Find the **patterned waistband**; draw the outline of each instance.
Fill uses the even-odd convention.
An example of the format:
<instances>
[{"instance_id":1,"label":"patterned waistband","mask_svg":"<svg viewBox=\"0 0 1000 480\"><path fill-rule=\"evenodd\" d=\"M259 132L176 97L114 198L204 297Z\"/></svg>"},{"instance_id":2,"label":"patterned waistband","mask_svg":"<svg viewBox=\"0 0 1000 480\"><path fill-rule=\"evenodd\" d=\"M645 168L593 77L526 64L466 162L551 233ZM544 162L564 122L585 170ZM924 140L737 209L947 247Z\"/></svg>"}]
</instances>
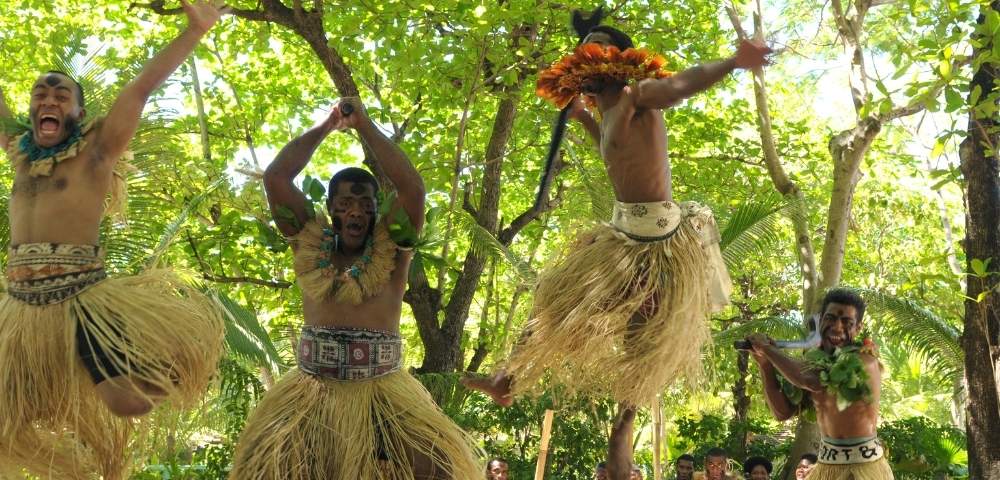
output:
<instances>
[{"instance_id":1,"label":"patterned waistband","mask_svg":"<svg viewBox=\"0 0 1000 480\"><path fill-rule=\"evenodd\" d=\"M57 304L75 296L87 288L107 278L104 268L103 251L99 246L45 243L28 243L10 247L6 275L8 281L7 292L11 297L32 305L48 305Z\"/></svg>"},{"instance_id":2,"label":"patterned waistband","mask_svg":"<svg viewBox=\"0 0 1000 480\"><path fill-rule=\"evenodd\" d=\"M842 439L822 438L820 450L817 454L819 463L839 465L845 465L867 463L881 459L884 455L884 450L879 440L875 436L866 438Z\"/></svg>"},{"instance_id":3,"label":"patterned waistband","mask_svg":"<svg viewBox=\"0 0 1000 480\"><path fill-rule=\"evenodd\" d=\"M402 363L402 342L399 336L391 333L371 330L307 326L302 329L299 343L298 364L300 369L309 374L335 380L361 380L377 378L399 370Z\"/></svg>"},{"instance_id":4,"label":"patterned waistband","mask_svg":"<svg viewBox=\"0 0 1000 480\"><path fill-rule=\"evenodd\" d=\"M678 229L682 217L680 205L670 201L635 203L628 203L616 201L614 206L611 224L616 229L634 240L641 241L659 241L670 237Z\"/></svg>"}]
</instances>

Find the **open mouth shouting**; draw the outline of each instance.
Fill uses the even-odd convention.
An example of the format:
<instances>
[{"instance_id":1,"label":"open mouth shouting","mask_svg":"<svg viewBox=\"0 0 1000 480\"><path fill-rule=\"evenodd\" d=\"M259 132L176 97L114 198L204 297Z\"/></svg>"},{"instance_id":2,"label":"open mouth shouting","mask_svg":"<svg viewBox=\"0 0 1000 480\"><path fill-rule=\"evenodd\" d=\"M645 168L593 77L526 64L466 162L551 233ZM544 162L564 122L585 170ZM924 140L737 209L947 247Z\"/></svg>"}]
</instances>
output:
<instances>
[{"instance_id":1,"label":"open mouth shouting","mask_svg":"<svg viewBox=\"0 0 1000 480\"><path fill-rule=\"evenodd\" d=\"M47 143L54 143L61 137L63 122L61 118L55 114L51 113L40 113L37 118L37 127L36 134L38 138L47 140Z\"/></svg>"},{"instance_id":2,"label":"open mouth shouting","mask_svg":"<svg viewBox=\"0 0 1000 480\"><path fill-rule=\"evenodd\" d=\"M345 225L343 230L344 234L357 238L363 238L367 233L367 225L363 223L357 219L352 219L347 221Z\"/></svg>"}]
</instances>

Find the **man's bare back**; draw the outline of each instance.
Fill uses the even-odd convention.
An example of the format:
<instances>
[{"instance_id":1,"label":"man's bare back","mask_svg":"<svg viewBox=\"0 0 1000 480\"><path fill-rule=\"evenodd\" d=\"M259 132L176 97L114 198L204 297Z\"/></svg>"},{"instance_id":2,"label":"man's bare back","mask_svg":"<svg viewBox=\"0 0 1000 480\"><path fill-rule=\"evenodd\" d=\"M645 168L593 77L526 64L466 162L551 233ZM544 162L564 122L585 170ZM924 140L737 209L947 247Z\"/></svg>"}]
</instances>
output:
<instances>
[{"instance_id":1,"label":"man's bare back","mask_svg":"<svg viewBox=\"0 0 1000 480\"><path fill-rule=\"evenodd\" d=\"M570 116L581 122L598 143L618 201L636 203L672 200L671 173L667 148L667 134L662 109L673 107L683 100L712 87L736 68L755 68L765 65L770 49L759 43L745 41L740 44L736 54L730 59L696 66L669 78L644 80L634 85L622 86L610 86L593 95L602 117L599 125L583 108L583 104L578 98ZM613 39L601 32L593 32L584 39L584 43L595 43L606 46L613 45Z\"/></svg>"},{"instance_id":2,"label":"man's bare back","mask_svg":"<svg viewBox=\"0 0 1000 480\"><path fill-rule=\"evenodd\" d=\"M598 96L598 104L602 112L600 150L617 199L627 203L653 202L671 200L671 187L670 166L667 154L667 133L662 110L650 108L636 108L636 90L631 88L606 93Z\"/></svg>"}]
</instances>

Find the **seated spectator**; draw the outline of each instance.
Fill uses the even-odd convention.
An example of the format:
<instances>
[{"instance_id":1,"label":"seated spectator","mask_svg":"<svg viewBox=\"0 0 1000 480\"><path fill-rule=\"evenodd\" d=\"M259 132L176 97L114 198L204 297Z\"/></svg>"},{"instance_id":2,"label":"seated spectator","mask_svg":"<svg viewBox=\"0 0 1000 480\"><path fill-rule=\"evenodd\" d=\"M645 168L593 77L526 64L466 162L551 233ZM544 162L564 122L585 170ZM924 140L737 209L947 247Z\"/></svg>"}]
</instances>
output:
<instances>
[{"instance_id":1,"label":"seated spectator","mask_svg":"<svg viewBox=\"0 0 1000 480\"><path fill-rule=\"evenodd\" d=\"M729 472L729 462L728 453L722 448L716 447L709 450L706 455L704 464L705 466L705 471L695 475L694 480L737 480L741 478L738 474L733 474Z\"/></svg>"},{"instance_id":2,"label":"seated spectator","mask_svg":"<svg viewBox=\"0 0 1000 480\"><path fill-rule=\"evenodd\" d=\"M683 454L676 459L675 464L675 476L668 480L692 480L694 475L695 459L691 454Z\"/></svg>"},{"instance_id":3,"label":"seated spectator","mask_svg":"<svg viewBox=\"0 0 1000 480\"><path fill-rule=\"evenodd\" d=\"M507 463L505 460L498 458L493 458L487 463L486 476L486 480L508 480L508 472L509 468Z\"/></svg>"},{"instance_id":4,"label":"seated spectator","mask_svg":"<svg viewBox=\"0 0 1000 480\"><path fill-rule=\"evenodd\" d=\"M769 480L773 469L773 466L771 462L765 458L761 457L749 457L744 463L744 475L749 480Z\"/></svg>"},{"instance_id":5,"label":"seated spectator","mask_svg":"<svg viewBox=\"0 0 1000 480\"><path fill-rule=\"evenodd\" d=\"M641 468L637 464L633 464L630 475L629 480L643 480L643 473Z\"/></svg>"},{"instance_id":6,"label":"seated spectator","mask_svg":"<svg viewBox=\"0 0 1000 480\"><path fill-rule=\"evenodd\" d=\"M796 480L804 480L808 475L818 461L818 457L814 454L810 453L806 453L801 456L795 470L795 476Z\"/></svg>"},{"instance_id":7,"label":"seated spectator","mask_svg":"<svg viewBox=\"0 0 1000 480\"><path fill-rule=\"evenodd\" d=\"M601 462L596 465L594 476L594 480L608 480L608 475L606 466L606 462Z\"/></svg>"}]
</instances>

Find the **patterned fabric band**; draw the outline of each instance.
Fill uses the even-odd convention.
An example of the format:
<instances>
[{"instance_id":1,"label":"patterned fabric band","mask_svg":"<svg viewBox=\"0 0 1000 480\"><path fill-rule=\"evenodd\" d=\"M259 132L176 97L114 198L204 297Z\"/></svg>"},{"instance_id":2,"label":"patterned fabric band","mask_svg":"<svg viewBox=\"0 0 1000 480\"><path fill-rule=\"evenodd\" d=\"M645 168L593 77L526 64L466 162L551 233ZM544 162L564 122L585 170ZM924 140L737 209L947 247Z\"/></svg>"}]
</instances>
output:
<instances>
[{"instance_id":1,"label":"patterned fabric band","mask_svg":"<svg viewBox=\"0 0 1000 480\"><path fill-rule=\"evenodd\" d=\"M636 203L627 203L616 201L614 207L612 218L612 226L633 240L647 242L663 240L670 237L679 227L682 217L682 210L679 205L671 201Z\"/></svg>"},{"instance_id":2,"label":"patterned fabric band","mask_svg":"<svg viewBox=\"0 0 1000 480\"><path fill-rule=\"evenodd\" d=\"M305 326L302 330L299 344L298 363L300 369L309 374L333 380L361 380L377 378L399 370L402 363L402 340L398 335L386 332L370 330Z\"/></svg>"},{"instance_id":3,"label":"patterned fabric band","mask_svg":"<svg viewBox=\"0 0 1000 480\"><path fill-rule=\"evenodd\" d=\"M28 243L10 247L6 272L8 282L7 293L12 297L23 302L37 306L58 304L77 295L85 289L107 278L104 268L103 251L99 246L44 243Z\"/></svg>"},{"instance_id":4,"label":"patterned fabric band","mask_svg":"<svg viewBox=\"0 0 1000 480\"><path fill-rule=\"evenodd\" d=\"M820 450L817 454L819 463L838 465L846 465L866 463L881 459L884 455L884 450L879 440L875 436L866 438L840 439L822 438Z\"/></svg>"}]
</instances>

